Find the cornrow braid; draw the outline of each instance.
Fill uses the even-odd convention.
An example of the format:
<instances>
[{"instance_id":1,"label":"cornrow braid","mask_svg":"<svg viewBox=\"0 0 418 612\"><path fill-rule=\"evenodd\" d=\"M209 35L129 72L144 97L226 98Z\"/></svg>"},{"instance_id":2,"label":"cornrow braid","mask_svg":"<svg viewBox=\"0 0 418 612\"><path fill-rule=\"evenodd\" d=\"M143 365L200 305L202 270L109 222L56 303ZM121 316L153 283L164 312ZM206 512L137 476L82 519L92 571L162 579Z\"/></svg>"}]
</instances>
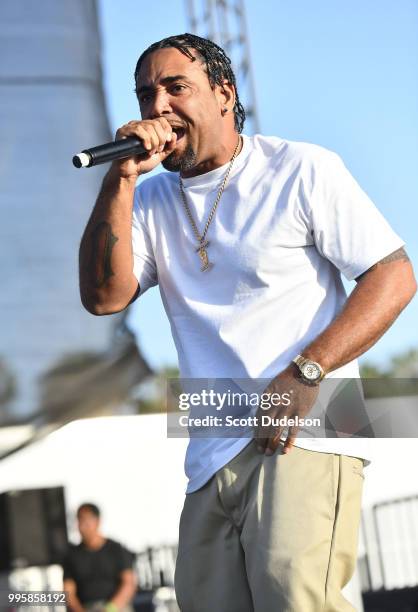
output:
<instances>
[{"instance_id":1,"label":"cornrow braid","mask_svg":"<svg viewBox=\"0 0 418 612\"><path fill-rule=\"evenodd\" d=\"M141 66L145 57L156 50L170 47L174 47L193 61L197 58L191 53L190 49L194 49L201 57L204 60L209 81L212 87L216 84L222 86L225 79L234 86L236 96L234 110L235 129L241 134L246 116L244 108L239 99L236 83L236 79L231 65L231 61L222 48L212 41L189 33L172 36L152 44L142 53L137 62L134 75L135 81L135 90L137 94L138 77Z\"/></svg>"}]
</instances>

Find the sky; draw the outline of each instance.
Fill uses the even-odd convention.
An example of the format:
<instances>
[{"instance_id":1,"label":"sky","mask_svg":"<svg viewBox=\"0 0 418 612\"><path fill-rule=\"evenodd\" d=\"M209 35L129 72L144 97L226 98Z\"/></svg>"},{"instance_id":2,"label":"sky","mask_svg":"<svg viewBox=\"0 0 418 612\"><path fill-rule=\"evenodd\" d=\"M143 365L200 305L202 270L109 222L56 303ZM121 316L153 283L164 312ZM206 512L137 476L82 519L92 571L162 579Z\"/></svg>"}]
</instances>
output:
<instances>
[{"instance_id":1,"label":"sky","mask_svg":"<svg viewBox=\"0 0 418 612\"><path fill-rule=\"evenodd\" d=\"M418 3L414 0L367 0L353 0L339 4L332 0L265 0L260 7L258 0L245 0L247 27L257 106L261 133L292 140L316 143L339 153L350 171L405 243L411 261L418 269L417 215L418 178ZM109 117L113 131L130 120L140 118L133 88L133 72L138 57L149 44L167 36L190 30L185 0L167 0L151 3L134 0L99 0L100 22L102 34L104 79ZM158 290L154 287L137 301L131 316L143 353L154 368L178 362ZM387 333L361 359L385 366L393 355L418 347L418 297L415 298ZM346 283L347 292L355 285Z\"/></svg>"}]
</instances>

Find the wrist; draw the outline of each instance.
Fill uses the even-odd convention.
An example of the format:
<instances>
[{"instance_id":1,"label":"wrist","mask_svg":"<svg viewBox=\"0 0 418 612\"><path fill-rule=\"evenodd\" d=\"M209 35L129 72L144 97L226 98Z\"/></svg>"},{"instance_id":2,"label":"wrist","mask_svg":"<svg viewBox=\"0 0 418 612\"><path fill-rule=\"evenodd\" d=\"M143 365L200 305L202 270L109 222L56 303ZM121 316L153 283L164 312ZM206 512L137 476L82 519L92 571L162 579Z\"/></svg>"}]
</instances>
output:
<instances>
[{"instance_id":1,"label":"wrist","mask_svg":"<svg viewBox=\"0 0 418 612\"><path fill-rule=\"evenodd\" d=\"M296 369L299 379L306 384L317 386L322 381L326 374L325 370L319 362L312 359L304 353L302 354L298 354L292 361L292 363Z\"/></svg>"},{"instance_id":2,"label":"wrist","mask_svg":"<svg viewBox=\"0 0 418 612\"><path fill-rule=\"evenodd\" d=\"M331 354L329 350L319 350L315 349L305 348L300 354L304 357L312 361L319 363L326 374L328 374L333 369L331 357Z\"/></svg>"},{"instance_id":3,"label":"wrist","mask_svg":"<svg viewBox=\"0 0 418 612\"><path fill-rule=\"evenodd\" d=\"M134 190L136 186L136 182L138 178L138 174L126 175L128 176L121 175L120 171L118 167L112 164L109 170L105 176L104 182L109 185L118 187L123 189Z\"/></svg>"}]
</instances>

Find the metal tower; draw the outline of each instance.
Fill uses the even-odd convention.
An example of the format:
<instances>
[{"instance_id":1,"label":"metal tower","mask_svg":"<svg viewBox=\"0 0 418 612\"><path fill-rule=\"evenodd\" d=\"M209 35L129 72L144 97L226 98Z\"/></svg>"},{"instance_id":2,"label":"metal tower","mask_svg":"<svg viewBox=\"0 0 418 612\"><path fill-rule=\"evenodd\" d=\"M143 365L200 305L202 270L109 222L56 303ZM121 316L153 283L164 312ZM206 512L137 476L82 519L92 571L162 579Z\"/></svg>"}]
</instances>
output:
<instances>
[{"instance_id":1,"label":"metal tower","mask_svg":"<svg viewBox=\"0 0 418 612\"><path fill-rule=\"evenodd\" d=\"M212 40L221 46L231 58L239 90L240 98L245 109L247 117L245 125L245 133L259 133L259 123L257 113L254 81L251 67L249 41L246 23L244 0L194 0L186 0L186 11L192 33Z\"/></svg>"}]
</instances>

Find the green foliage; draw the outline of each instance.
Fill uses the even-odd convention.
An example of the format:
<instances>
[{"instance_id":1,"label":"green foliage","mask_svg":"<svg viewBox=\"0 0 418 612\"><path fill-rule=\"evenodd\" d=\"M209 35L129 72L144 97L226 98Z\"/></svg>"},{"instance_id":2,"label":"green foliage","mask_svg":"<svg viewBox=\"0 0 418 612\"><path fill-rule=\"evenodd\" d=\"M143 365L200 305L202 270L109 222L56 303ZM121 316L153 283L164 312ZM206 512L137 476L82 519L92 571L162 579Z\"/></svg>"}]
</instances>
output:
<instances>
[{"instance_id":1,"label":"green foliage","mask_svg":"<svg viewBox=\"0 0 418 612\"><path fill-rule=\"evenodd\" d=\"M366 397L396 397L403 396L418 395L418 349L410 349L402 353L394 356L390 360L388 367L382 368L370 362L363 363L360 368L360 373L363 380L363 388Z\"/></svg>"},{"instance_id":2,"label":"green foliage","mask_svg":"<svg viewBox=\"0 0 418 612\"><path fill-rule=\"evenodd\" d=\"M388 374L384 371L383 371L377 366L369 362L367 362L360 366L360 374L363 379L368 379L387 378Z\"/></svg>"},{"instance_id":3,"label":"green foliage","mask_svg":"<svg viewBox=\"0 0 418 612\"><path fill-rule=\"evenodd\" d=\"M176 392L180 394L179 387L179 381L176 385L176 381L179 377L179 371L177 366L164 366L151 381L146 383L140 387L139 394L135 400L134 403L139 414L151 414L164 413L175 409L172 398L174 393L174 398Z\"/></svg>"}]
</instances>

